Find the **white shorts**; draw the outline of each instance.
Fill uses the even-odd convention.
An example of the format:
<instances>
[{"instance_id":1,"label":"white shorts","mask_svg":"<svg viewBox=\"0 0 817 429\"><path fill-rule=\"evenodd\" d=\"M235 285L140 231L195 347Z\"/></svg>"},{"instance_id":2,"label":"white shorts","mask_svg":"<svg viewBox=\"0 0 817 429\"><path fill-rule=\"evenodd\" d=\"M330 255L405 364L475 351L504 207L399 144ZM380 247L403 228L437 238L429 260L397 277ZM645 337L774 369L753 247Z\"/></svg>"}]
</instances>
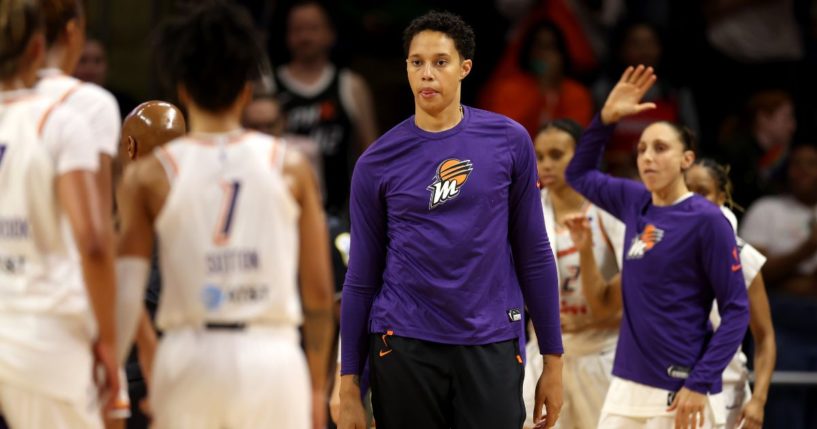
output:
<instances>
[{"instance_id":1,"label":"white shorts","mask_svg":"<svg viewBox=\"0 0 817 429\"><path fill-rule=\"evenodd\" d=\"M0 385L0 412L11 429L45 428L52 429L102 429L101 413L93 398L94 394L89 392L89 398L90 402L85 405L58 399L10 385Z\"/></svg>"},{"instance_id":2,"label":"white shorts","mask_svg":"<svg viewBox=\"0 0 817 429\"><path fill-rule=\"evenodd\" d=\"M95 401L96 390L93 382L94 364L92 345L94 334L91 319L85 315L65 316L8 312L0 314L0 384L19 388L61 401L76 403L80 406L85 406L91 401ZM93 392L94 398L89 399L89 392Z\"/></svg>"},{"instance_id":3,"label":"white shorts","mask_svg":"<svg viewBox=\"0 0 817 429\"><path fill-rule=\"evenodd\" d=\"M723 387L723 393L726 417L726 429L732 429L737 428L743 407L750 401L752 393L749 385L747 381L731 383L724 382Z\"/></svg>"},{"instance_id":4,"label":"white shorts","mask_svg":"<svg viewBox=\"0 0 817 429\"><path fill-rule=\"evenodd\" d=\"M598 426L599 429L674 429L675 412L666 411L670 404L670 396L673 392L622 379L614 376L610 385L604 404ZM708 396L707 405L704 414L704 429L722 429L725 423L723 393Z\"/></svg>"},{"instance_id":5,"label":"white shorts","mask_svg":"<svg viewBox=\"0 0 817 429\"><path fill-rule=\"evenodd\" d=\"M102 428L102 420L96 387L93 382L93 365L92 342L95 329L90 314L60 315L14 312L3 312L0 316L0 411L12 429L45 428L69 429L78 428Z\"/></svg>"},{"instance_id":6,"label":"white shorts","mask_svg":"<svg viewBox=\"0 0 817 429\"><path fill-rule=\"evenodd\" d=\"M244 429L275 427L297 429L311 428L312 395L306 361L299 345L299 336L295 327L277 328L259 326L240 330L175 329L166 332L159 345L152 377L150 402L154 414L153 429L217 429L225 427Z\"/></svg>"},{"instance_id":7,"label":"white shorts","mask_svg":"<svg viewBox=\"0 0 817 429\"><path fill-rule=\"evenodd\" d=\"M563 405L555 429L573 429L596 428L609 385L612 379L612 370L615 353L615 340L606 349L600 352L575 356L567 354L563 355ZM531 342L527 344L526 351L528 358L525 369L525 376L523 384L523 398L526 409L525 429L533 427L533 421L536 385L543 370L543 362L534 338Z\"/></svg>"}]
</instances>

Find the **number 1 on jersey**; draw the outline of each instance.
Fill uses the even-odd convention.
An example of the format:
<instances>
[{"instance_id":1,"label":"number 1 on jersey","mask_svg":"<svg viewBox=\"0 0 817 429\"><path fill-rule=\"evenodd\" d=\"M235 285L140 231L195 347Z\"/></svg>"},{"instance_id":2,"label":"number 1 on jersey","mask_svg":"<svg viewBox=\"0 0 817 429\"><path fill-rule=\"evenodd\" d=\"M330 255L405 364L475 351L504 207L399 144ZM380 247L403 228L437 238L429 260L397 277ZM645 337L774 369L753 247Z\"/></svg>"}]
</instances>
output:
<instances>
[{"instance_id":1,"label":"number 1 on jersey","mask_svg":"<svg viewBox=\"0 0 817 429\"><path fill-rule=\"evenodd\" d=\"M4 157L6 150L7 146L3 144L0 144L0 165L2 165L2 161Z\"/></svg>"},{"instance_id":2,"label":"number 1 on jersey","mask_svg":"<svg viewBox=\"0 0 817 429\"><path fill-rule=\"evenodd\" d=\"M232 181L221 184L225 194L224 201L214 237L214 241L216 245L222 246L227 244L231 230L238 196L240 189L240 181Z\"/></svg>"}]
</instances>

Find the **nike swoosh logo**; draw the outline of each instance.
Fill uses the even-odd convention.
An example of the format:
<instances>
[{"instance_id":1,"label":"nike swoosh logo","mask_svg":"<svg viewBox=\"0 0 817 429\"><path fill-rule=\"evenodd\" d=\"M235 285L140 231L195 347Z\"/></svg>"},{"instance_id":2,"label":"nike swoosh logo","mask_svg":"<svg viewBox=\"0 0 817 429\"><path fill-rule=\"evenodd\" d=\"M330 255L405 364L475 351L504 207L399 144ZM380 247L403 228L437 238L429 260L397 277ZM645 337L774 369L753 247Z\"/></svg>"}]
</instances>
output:
<instances>
[{"instance_id":1,"label":"nike swoosh logo","mask_svg":"<svg viewBox=\"0 0 817 429\"><path fill-rule=\"evenodd\" d=\"M391 353L394 350L385 350L387 351L382 350L380 351L379 352L379 356L382 357L383 357Z\"/></svg>"},{"instance_id":2,"label":"nike swoosh logo","mask_svg":"<svg viewBox=\"0 0 817 429\"><path fill-rule=\"evenodd\" d=\"M741 265L739 264L734 264L731 266L731 270L734 272L735 272L741 269Z\"/></svg>"}]
</instances>

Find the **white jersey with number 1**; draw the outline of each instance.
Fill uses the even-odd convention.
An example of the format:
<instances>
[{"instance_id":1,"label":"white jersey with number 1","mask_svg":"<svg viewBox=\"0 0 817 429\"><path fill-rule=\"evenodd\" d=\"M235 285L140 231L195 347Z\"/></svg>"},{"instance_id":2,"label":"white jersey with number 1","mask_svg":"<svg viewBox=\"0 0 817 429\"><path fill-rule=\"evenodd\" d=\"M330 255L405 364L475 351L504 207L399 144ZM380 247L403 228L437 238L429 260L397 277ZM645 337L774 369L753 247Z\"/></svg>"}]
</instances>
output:
<instances>
[{"instance_id":1,"label":"white jersey with number 1","mask_svg":"<svg viewBox=\"0 0 817 429\"><path fill-rule=\"evenodd\" d=\"M301 310L296 280L298 255L298 208L282 176L284 147L275 139L252 131L239 134L197 139L186 137L175 140L156 152L170 179L170 191L155 223L159 241L160 269L165 286L158 311L157 324L164 330L180 327L202 326L206 323L253 323L296 327L301 321Z\"/></svg>"},{"instance_id":2,"label":"white jersey with number 1","mask_svg":"<svg viewBox=\"0 0 817 429\"><path fill-rule=\"evenodd\" d=\"M196 139L188 137L177 139L155 153L170 178L170 191L154 225L159 241L160 268L164 285L156 320L165 333L155 359L151 397L155 429L198 429L274 427L305 429L310 426L309 376L297 329L301 321L301 309L296 279L299 250L299 207L292 196L282 173L285 146L276 139L253 132L222 134Z\"/></svg>"}]
</instances>

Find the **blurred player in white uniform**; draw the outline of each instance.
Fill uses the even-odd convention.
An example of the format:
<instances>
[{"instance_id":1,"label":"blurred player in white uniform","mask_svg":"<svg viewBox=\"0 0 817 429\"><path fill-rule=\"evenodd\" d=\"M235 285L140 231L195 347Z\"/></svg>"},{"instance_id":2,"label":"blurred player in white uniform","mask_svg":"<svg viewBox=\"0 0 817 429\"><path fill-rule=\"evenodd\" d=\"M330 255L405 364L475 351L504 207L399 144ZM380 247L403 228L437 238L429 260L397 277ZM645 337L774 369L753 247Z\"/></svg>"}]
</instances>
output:
<instances>
[{"instance_id":1,"label":"blurred player in white uniform","mask_svg":"<svg viewBox=\"0 0 817 429\"><path fill-rule=\"evenodd\" d=\"M45 47L42 11L35 0L2 0L0 4L0 192L0 411L11 428L101 428L100 409L93 382L95 357L104 369L106 408L110 409L118 383L115 351L116 332L114 318L115 282L110 231L110 213L103 210L95 176L99 163L98 150L86 143L93 139L87 122L79 115L30 89L43 58Z\"/></svg>"},{"instance_id":2,"label":"blurred player in white uniform","mask_svg":"<svg viewBox=\"0 0 817 429\"><path fill-rule=\"evenodd\" d=\"M189 113L189 134L156 150L153 155L137 161L125 171L121 195L122 233L118 264L123 281L141 289L145 283L156 232L163 286L157 317L158 327L164 331L154 365L150 395L155 429L263 428L321 428L326 424L328 354L333 340L332 291L326 226L314 173L304 158L274 138L240 128L241 112L252 96L251 80L256 73L258 48L250 18L244 10L225 2L209 2L192 8L162 28L157 39L159 67ZM305 361L297 329L304 324Z\"/></svg>"},{"instance_id":3,"label":"blurred player in white uniform","mask_svg":"<svg viewBox=\"0 0 817 429\"><path fill-rule=\"evenodd\" d=\"M96 175L101 197L101 209L108 213L112 210L112 188L111 165L116 153L120 129L120 113L115 98L106 90L92 83L85 83L71 76L80 59L85 41L85 19L81 0L39 0L45 16L45 34L47 47L44 66L38 73L39 81L36 86L37 91L69 107L83 117L90 127L91 138L84 143L95 147L99 156L99 167ZM124 372L120 372L121 392L114 408L105 421L107 429L124 428L124 419L130 415Z\"/></svg>"},{"instance_id":4,"label":"blurred player in white uniform","mask_svg":"<svg viewBox=\"0 0 817 429\"><path fill-rule=\"evenodd\" d=\"M744 279L748 292L750 311L750 328L755 344L754 371L755 369L754 392L749 388L749 374L746 364L748 359L740 348L723 373L723 390L726 409L726 429L742 428L747 429L759 429L763 426L765 405L776 360L776 341L764 281L760 270L767 260L759 251L738 237L738 248ZM732 185L726 168L709 159L702 159L686 172L686 182L691 190L700 194L719 206L737 232L737 218L725 204L731 204ZM720 322L720 317L715 306L710 318L716 328Z\"/></svg>"},{"instance_id":5,"label":"blurred player in white uniform","mask_svg":"<svg viewBox=\"0 0 817 429\"><path fill-rule=\"evenodd\" d=\"M575 244L569 231L565 226L565 221L575 216L587 218L593 236L586 249L593 257L590 263L599 267L589 270L592 276L600 271L603 279L609 279L617 273L622 250L623 224L612 216L592 204L571 188L565 181L564 172L573 155L576 143L582 131L580 126L571 120L556 120L542 128L534 140L537 157L546 227L557 262L560 286L560 310L565 352L563 360L564 403L556 427L566 429L595 428L611 378L612 366L618 334L621 306L620 302L608 300L604 296L616 296L605 292L606 282L588 282L591 288L601 284L600 290L587 290L583 285L587 276L580 262L580 251L585 250ZM536 384L542 371L542 361L538 359L527 359L523 395L527 412L525 428L533 428L533 409ZM531 338L527 344L527 356L535 356L539 354L536 338Z\"/></svg>"},{"instance_id":6,"label":"blurred player in white uniform","mask_svg":"<svg viewBox=\"0 0 817 429\"><path fill-rule=\"evenodd\" d=\"M46 19L46 29L47 51L44 66L38 73L39 81L35 87L41 93L54 98L73 109L85 118L90 126L93 138L87 143L96 145L100 158L100 167L97 175L103 202L103 209L110 211L112 197L111 162L116 155L119 138L121 117L116 100L108 91L95 84L83 82L71 76L81 56L85 40L85 19L81 0L40 0Z\"/></svg>"}]
</instances>

